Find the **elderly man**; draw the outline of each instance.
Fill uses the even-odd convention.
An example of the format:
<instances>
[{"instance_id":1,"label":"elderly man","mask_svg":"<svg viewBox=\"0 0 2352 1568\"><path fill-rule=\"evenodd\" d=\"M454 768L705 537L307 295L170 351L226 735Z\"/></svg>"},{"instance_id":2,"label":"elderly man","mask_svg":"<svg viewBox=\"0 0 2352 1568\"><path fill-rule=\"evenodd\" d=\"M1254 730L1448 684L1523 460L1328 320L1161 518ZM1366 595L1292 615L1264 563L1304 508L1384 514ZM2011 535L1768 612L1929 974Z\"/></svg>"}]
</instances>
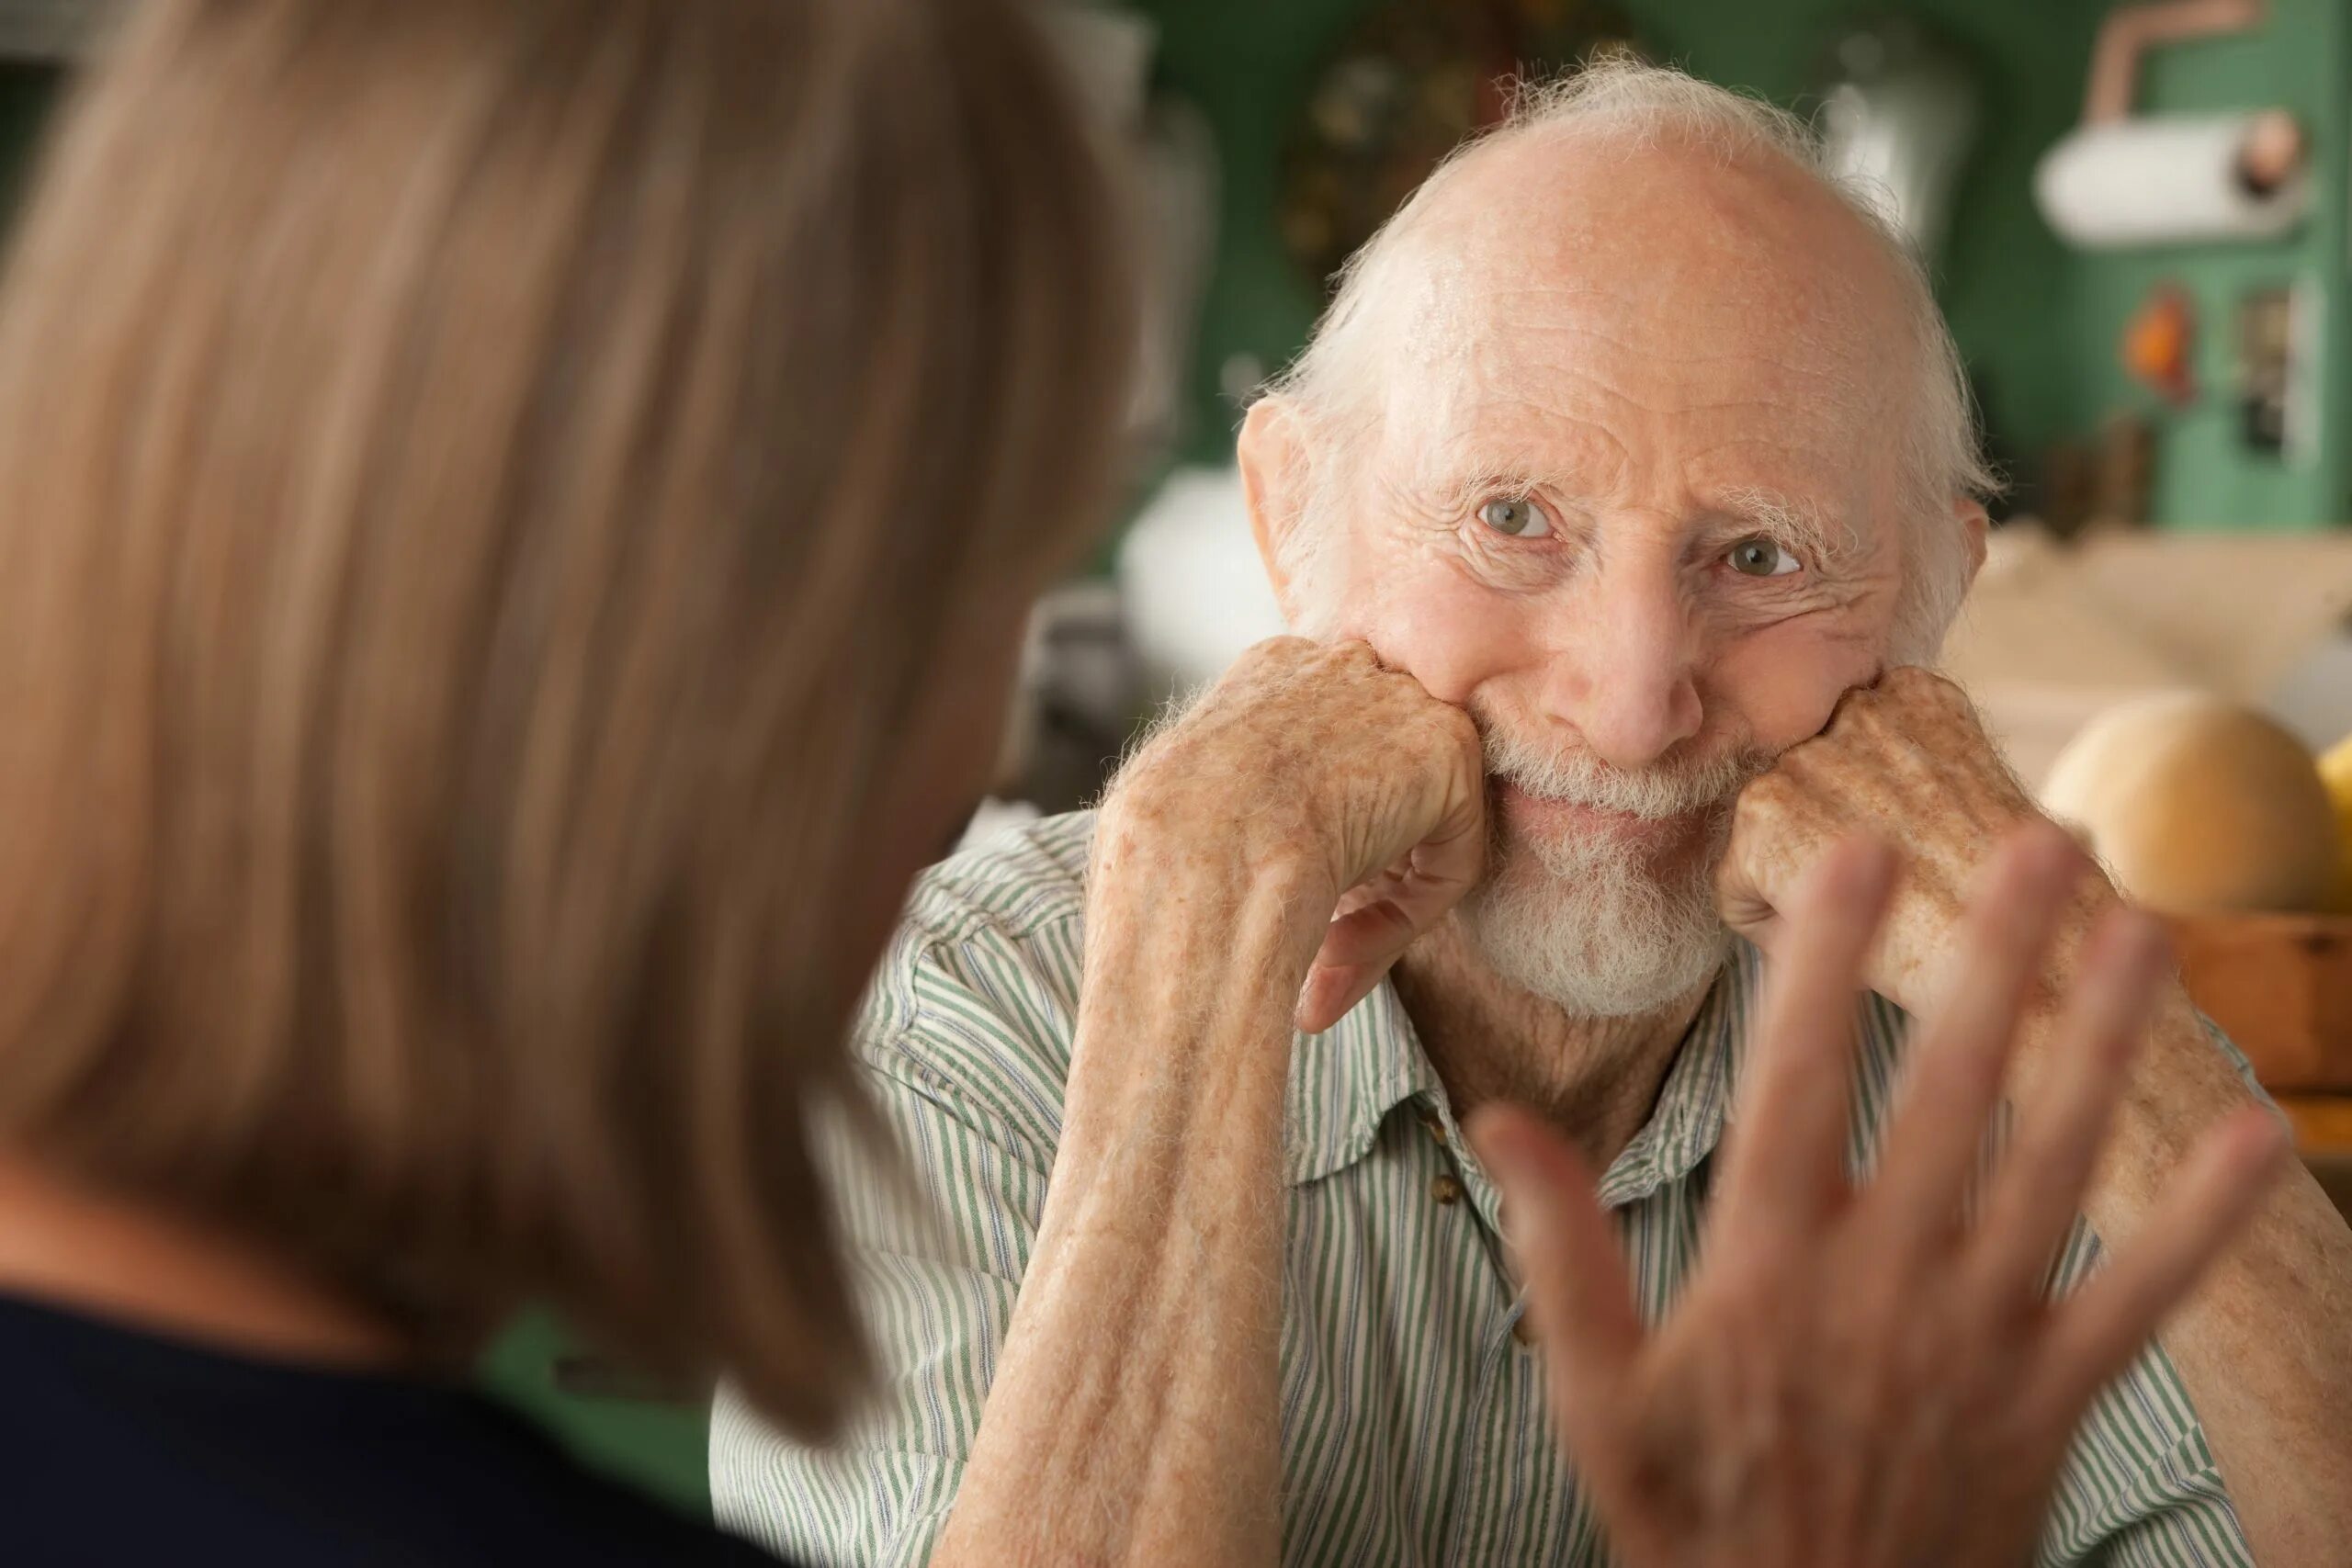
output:
<instances>
[{"instance_id":1,"label":"elderly man","mask_svg":"<svg viewBox=\"0 0 2352 1568\"><path fill-rule=\"evenodd\" d=\"M1530 1333L1488 1166L1463 1137L1472 1106L1530 1106L1592 1165L1645 1318L1666 1314L1691 1273L1764 955L1778 955L1794 890L1857 829L1893 841L1902 861L1862 1007L1857 1160L1889 1096L1906 1016L1953 1002L1961 897L2000 837L2034 816L1952 687L1924 672L1982 553L1984 488L1955 356L1917 267L1866 207L1821 175L1801 127L1672 72L1608 65L1550 92L1437 175L1360 259L1302 362L1249 416L1240 454L1259 542L1300 641L1262 648L1130 764L1102 807L951 862L922 886L870 1001L860 1049L938 1220L907 1219L885 1162L854 1153L848 1213L893 1380L886 1404L844 1450L795 1451L721 1404L712 1472L721 1517L823 1561L918 1563L946 1533L970 1561L1215 1558L1275 1517L1289 1563L1599 1562L1598 1525L1546 1423L1544 1337ZM2339 1564L2352 1532L2352 1238L2300 1170L2275 1190L2200 1291L2087 1413L2039 1529L2042 1562ZM2106 1157L2052 1277L2071 1292L2109 1246L2157 1235L2155 1198L2199 1132L2254 1099L2229 1055L2167 981ZM1770 1450L1778 1420L1874 1420L1862 1391L1810 1390L1799 1413L1741 1399L1741 1334L1766 1347L1789 1323L1719 1288L1724 1421L1683 1440ZM1853 1257L1812 1307L1834 1338L1853 1299L1897 1292L1913 1357L1970 1356L1903 1246ZM2077 887L2030 990L2051 1012L2090 970L2086 934L2115 896L2094 874ZM2069 1076L2030 1010L2007 1089L2027 1129ZM1409 856L1353 887L1380 811L1420 811ZM1303 989L1282 957L1346 888ZM1443 756L1483 746L1487 797L1456 800ZM1998 1443L1995 1415L1951 1414L1952 1461Z\"/></svg>"}]
</instances>

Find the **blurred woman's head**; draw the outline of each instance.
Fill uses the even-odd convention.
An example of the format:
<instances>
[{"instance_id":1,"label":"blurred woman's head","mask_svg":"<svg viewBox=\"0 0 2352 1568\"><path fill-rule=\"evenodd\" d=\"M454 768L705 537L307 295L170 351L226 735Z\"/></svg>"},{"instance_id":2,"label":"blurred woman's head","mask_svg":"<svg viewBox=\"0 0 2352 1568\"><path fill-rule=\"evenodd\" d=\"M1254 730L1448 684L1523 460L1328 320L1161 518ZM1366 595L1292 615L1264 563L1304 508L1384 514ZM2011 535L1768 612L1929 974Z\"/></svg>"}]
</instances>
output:
<instances>
[{"instance_id":1,"label":"blurred woman's head","mask_svg":"<svg viewBox=\"0 0 2352 1568\"><path fill-rule=\"evenodd\" d=\"M68 112L16 240L0 322L0 1141L107 1190L163 1203L270 1247L401 1324L426 1353L460 1356L521 1301L546 1300L653 1368L693 1376L723 1363L781 1420L818 1431L838 1417L865 1363L809 1154L809 1123L845 1085L840 1026L905 885L986 773L1024 605L1100 516L1124 407L1131 306L1106 178L1057 70L1022 17L989 0L146 0Z\"/></svg>"}]
</instances>

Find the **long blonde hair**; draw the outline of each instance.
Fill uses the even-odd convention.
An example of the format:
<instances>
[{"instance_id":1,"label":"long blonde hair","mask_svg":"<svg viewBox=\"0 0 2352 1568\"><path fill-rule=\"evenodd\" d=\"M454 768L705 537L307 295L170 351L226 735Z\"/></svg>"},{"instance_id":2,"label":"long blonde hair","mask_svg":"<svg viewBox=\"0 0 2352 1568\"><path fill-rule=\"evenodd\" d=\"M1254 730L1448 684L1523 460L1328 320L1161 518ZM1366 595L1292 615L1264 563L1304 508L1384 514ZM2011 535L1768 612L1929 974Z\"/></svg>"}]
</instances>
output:
<instances>
[{"instance_id":1,"label":"long blonde hair","mask_svg":"<svg viewBox=\"0 0 2352 1568\"><path fill-rule=\"evenodd\" d=\"M543 1299L648 1368L698 1378L724 1365L775 1418L813 1434L834 1424L867 1367L809 1153L808 1120L846 1088L836 1008L840 897L860 874L857 811L906 751L908 721L956 628L985 596L1028 592L1090 528L1109 491L1133 312L1107 177L1060 72L1023 17L999 0L144 0L69 107L16 239L0 323L0 1138L112 1189L233 1226L399 1317L428 1349L459 1358L519 1302Z\"/></svg>"}]
</instances>

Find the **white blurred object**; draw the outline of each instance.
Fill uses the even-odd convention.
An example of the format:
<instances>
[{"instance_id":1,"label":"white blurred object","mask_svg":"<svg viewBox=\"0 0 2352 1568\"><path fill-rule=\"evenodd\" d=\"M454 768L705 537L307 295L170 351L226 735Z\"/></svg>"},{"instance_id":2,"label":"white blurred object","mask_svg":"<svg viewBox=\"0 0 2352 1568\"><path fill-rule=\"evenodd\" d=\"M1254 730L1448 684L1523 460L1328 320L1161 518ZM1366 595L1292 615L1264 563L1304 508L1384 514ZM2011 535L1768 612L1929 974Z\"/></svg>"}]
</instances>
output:
<instances>
[{"instance_id":1,"label":"white blurred object","mask_svg":"<svg viewBox=\"0 0 2352 1568\"><path fill-rule=\"evenodd\" d=\"M1146 436L1166 446L1179 439L1180 389L1190 364L1214 255L1219 182L1214 137L1205 117L1183 100L1163 97L1150 107L1139 149L1138 174L1148 236L1143 263L1148 318L1144 353L1138 372L1136 423Z\"/></svg>"},{"instance_id":2,"label":"white blurred object","mask_svg":"<svg viewBox=\"0 0 2352 1568\"><path fill-rule=\"evenodd\" d=\"M1238 469L1187 468L1175 469L1122 541L1114 570L1124 598L1130 637L1152 685L1159 691L1185 688L1216 677L1245 648L1287 629L1255 547Z\"/></svg>"},{"instance_id":3,"label":"white blurred object","mask_svg":"<svg viewBox=\"0 0 2352 1568\"><path fill-rule=\"evenodd\" d=\"M2245 178L2241 166L2247 142L2267 124L2267 110L2208 117L2141 117L2077 127L2045 154L2035 173L2035 195L2041 212L2060 237L2086 249L2272 238L2292 230L2310 207L2309 179L2300 167L2265 192Z\"/></svg>"},{"instance_id":4,"label":"white blurred object","mask_svg":"<svg viewBox=\"0 0 2352 1568\"><path fill-rule=\"evenodd\" d=\"M2317 751L2323 751L2352 736L2352 626L2346 626L2318 645L2285 673L2267 693L2264 705Z\"/></svg>"},{"instance_id":5,"label":"white blurred object","mask_svg":"<svg viewBox=\"0 0 2352 1568\"><path fill-rule=\"evenodd\" d=\"M1073 0L1051 0L1041 6L1046 31L1071 70L1080 92L1128 155L1121 164L1138 231L1146 318L1131 422L1140 445L1163 446L1179 437L1180 389L1192 353L1200 306L1213 257L1219 182L1214 137L1204 116L1182 99L1150 94L1150 73L1159 39L1156 23L1130 12Z\"/></svg>"},{"instance_id":6,"label":"white blurred object","mask_svg":"<svg viewBox=\"0 0 2352 1568\"><path fill-rule=\"evenodd\" d=\"M1036 807L1025 801L1001 799L990 795L980 802L956 846L958 852L980 846L1005 833L1039 819L1041 814Z\"/></svg>"},{"instance_id":7,"label":"white blurred object","mask_svg":"<svg viewBox=\"0 0 2352 1568\"><path fill-rule=\"evenodd\" d=\"M1072 67L1081 91L1106 123L1129 135L1139 130L1151 66L1158 42L1158 26L1145 17L1100 6L1056 0L1042 7L1048 36Z\"/></svg>"},{"instance_id":8,"label":"white blurred object","mask_svg":"<svg viewBox=\"0 0 2352 1568\"><path fill-rule=\"evenodd\" d=\"M1923 257L1935 258L1947 229L1954 189L1980 120L1978 89L1963 58L1916 17L1897 17L1875 20L1847 32L1833 44L1834 78L1823 92L1820 119L1826 162L1838 174L1886 194L1894 217Z\"/></svg>"}]
</instances>

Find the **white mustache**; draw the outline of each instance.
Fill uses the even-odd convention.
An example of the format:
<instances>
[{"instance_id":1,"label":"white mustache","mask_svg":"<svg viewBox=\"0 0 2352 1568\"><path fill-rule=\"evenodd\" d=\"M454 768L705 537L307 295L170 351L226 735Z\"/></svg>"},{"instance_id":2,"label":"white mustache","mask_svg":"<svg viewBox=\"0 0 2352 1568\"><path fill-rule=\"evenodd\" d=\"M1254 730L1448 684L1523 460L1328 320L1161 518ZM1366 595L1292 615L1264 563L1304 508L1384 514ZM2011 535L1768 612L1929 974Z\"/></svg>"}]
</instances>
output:
<instances>
[{"instance_id":1,"label":"white mustache","mask_svg":"<svg viewBox=\"0 0 2352 1568\"><path fill-rule=\"evenodd\" d=\"M1480 726L1488 775L1510 784L1531 796L1657 820L1689 815L1725 803L1751 780L1769 769L1774 760L1770 754L1747 747L1695 761L1634 771L1613 767L1583 751L1564 754L1543 752L1492 726Z\"/></svg>"}]
</instances>

